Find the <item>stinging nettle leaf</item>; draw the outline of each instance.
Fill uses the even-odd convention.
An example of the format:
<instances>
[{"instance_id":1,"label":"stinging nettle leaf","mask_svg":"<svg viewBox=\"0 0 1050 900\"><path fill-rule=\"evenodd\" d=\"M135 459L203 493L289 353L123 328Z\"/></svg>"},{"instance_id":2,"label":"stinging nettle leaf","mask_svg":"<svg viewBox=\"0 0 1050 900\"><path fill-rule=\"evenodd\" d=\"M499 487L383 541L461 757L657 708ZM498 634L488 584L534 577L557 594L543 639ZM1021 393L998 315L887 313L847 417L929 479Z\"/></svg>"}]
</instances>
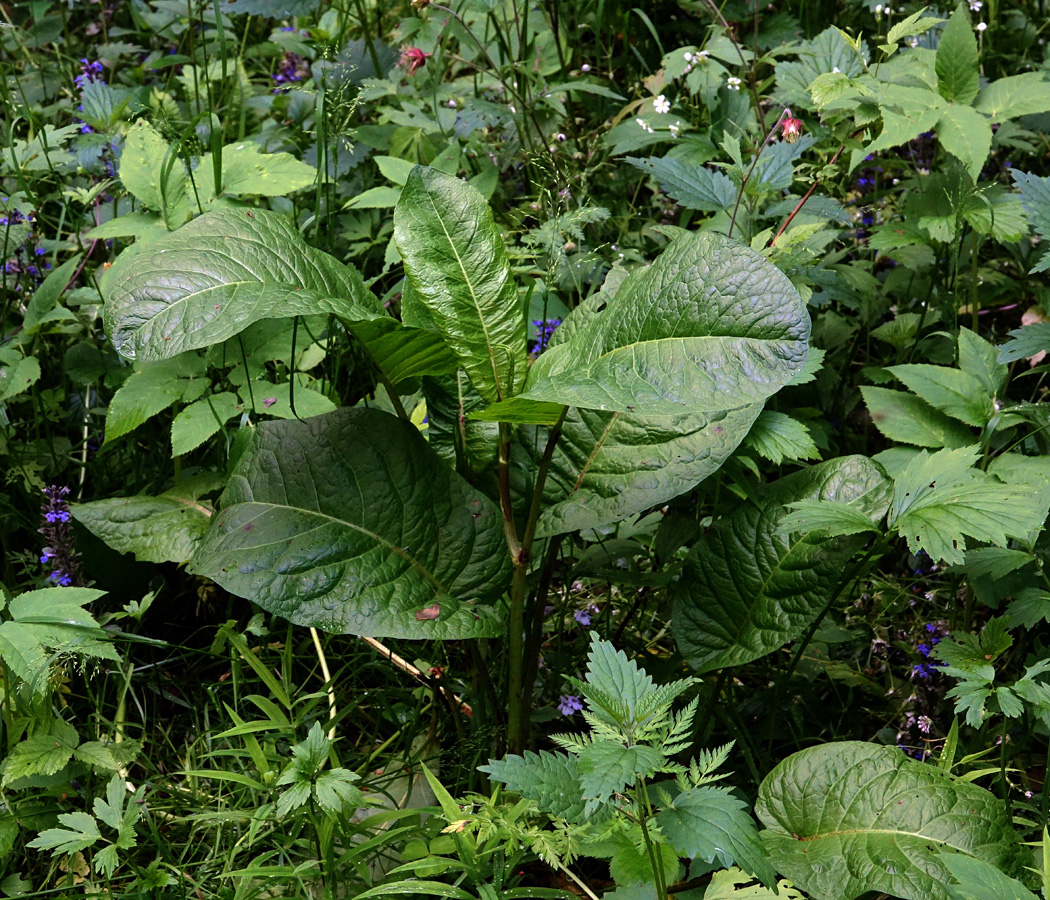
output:
<instances>
[{"instance_id":1,"label":"stinging nettle leaf","mask_svg":"<svg viewBox=\"0 0 1050 900\"><path fill-rule=\"evenodd\" d=\"M414 426L378 409L342 409L321 417L262 423L228 483L219 512L188 567L289 621L338 633L423 639L494 636L502 631L501 614L487 602L502 593L509 581L510 561L504 544L501 515L494 504L443 463ZM435 619L421 619L415 614L438 603L440 613Z\"/></svg>"},{"instance_id":2,"label":"stinging nettle leaf","mask_svg":"<svg viewBox=\"0 0 1050 900\"><path fill-rule=\"evenodd\" d=\"M821 744L794 754L777 766L761 783L755 812L767 829L761 835L772 864L816 900L852 900L868 892L882 892L909 900L951 900L947 886L952 880L943 860L943 850L987 861L1008 875L1019 873L1024 858L1005 806L993 794L969 783L954 780L931 766L909 759L896 748L859 742Z\"/></svg>"},{"instance_id":3,"label":"stinging nettle leaf","mask_svg":"<svg viewBox=\"0 0 1050 900\"><path fill-rule=\"evenodd\" d=\"M420 165L411 171L394 212L394 239L418 301L423 305L482 398L492 403L515 395L525 379L527 367L525 319L502 238L496 226L489 205L477 190L456 178Z\"/></svg>"},{"instance_id":4,"label":"stinging nettle leaf","mask_svg":"<svg viewBox=\"0 0 1050 900\"><path fill-rule=\"evenodd\" d=\"M648 416L703 413L740 407L763 400L781 388L802 369L806 359L810 325L805 305L788 279L768 260L741 244L711 232L688 233L675 239L650 267L632 272L605 307L582 323L567 341L553 345L531 367L523 397L606 411L634 412Z\"/></svg>"}]
</instances>

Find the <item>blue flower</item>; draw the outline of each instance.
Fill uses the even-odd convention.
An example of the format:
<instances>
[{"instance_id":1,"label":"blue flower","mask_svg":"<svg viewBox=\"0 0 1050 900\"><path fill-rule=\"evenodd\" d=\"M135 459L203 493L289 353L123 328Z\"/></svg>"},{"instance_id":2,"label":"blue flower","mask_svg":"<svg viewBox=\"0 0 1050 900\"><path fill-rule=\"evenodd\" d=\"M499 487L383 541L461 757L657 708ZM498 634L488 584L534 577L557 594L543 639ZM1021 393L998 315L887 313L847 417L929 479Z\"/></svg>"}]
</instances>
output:
<instances>
[{"instance_id":1,"label":"blue flower","mask_svg":"<svg viewBox=\"0 0 1050 900\"><path fill-rule=\"evenodd\" d=\"M583 709L583 705L578 696L572 695L561 695L559 703L557 707L558 711L564 716L570 716Z\"/></svg>"},{"instance_id":2,"label":"blue flower","mask_svg":"<svg viewBox=\"0 0 1050 900\"><path fill-rule=\"evenodd\" d=\"M592 620L590 615L589 610L578 610L574 612L574 619L580 624L584 626L590 625Z\"/></svg>"}]
</instances>

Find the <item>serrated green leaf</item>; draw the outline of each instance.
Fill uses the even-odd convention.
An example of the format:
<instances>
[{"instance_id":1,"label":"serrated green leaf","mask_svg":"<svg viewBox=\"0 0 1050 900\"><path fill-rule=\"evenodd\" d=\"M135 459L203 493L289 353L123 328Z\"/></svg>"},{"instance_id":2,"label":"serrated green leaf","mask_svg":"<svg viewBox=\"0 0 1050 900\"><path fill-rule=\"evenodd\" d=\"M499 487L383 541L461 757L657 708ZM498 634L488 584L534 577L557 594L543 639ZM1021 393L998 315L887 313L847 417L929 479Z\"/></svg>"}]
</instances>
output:
<instances>
[{"instance_id":1,"label":"serrated green leaf","mask_svg":"<svg viewBox=\"0 0 1050 900\"><path fill-rule=\"evenodd\" d=\"M610 873L617 884L623 887L614 894L614 898L632 886L642 886L641 895L647 898L653 894L653 886L655 879L652 863L644 845L639 841L631 841L627 835L619 834L612 842L615 848L610 857L609 863ZM659 841L653 848L657 858L657 864L662 867L665 883L672 883L680 869L679 859L674 849L668 844Z\"/></svg>"},{"instance_id":2,"label":"serrated green leaf","mask_svg":"<svg viewBox=\"0 0 1050 900\"><path fill-rule=\"evenodd\" d=\"M30 356L19 359L8 365L0 368L0 403L9 400L26 391L40 379L41 373L40 364L35 357Z\"/></svg>"},{"instance_id":3,"label":"serrated green leaf","mask_svg":"<svg viewBox=\"0 0 1050 900\"><path fill-rule=\"evenodd\" d=\"M773 866L816 900L852 900L868 892L882 892L911 900L949 900L950 870L944 865L942 851L979 858L1011 875L1020 871L1023 855L1004 805L987 791L968 783L953 780L930 766L911 760L895 748L857 742L823 744L797 753L780 763L762 782L755 812L767 829L761 834Z\"/></svg>"},{"instance_id":4,"label":"serrated green leaf","mask_svg":"<svg viewBox=\"0 0 1050 900\"><path fill-rule=\"evenodd\" d=\"M960 328L959 333L959 368L977 379L984 391L993 396L997 395L1005 385L1009 368L998 361L998 351L995 346L968 328Z\"/></svg>"},{"instance_id":5,"label":"serrated green leaf","mask_svg":"<svg viewBox=\"0 0 1050 900\"><path fill-rule=\"evenodd\" d=\"M1030 357L1042 352L1050 351L1050 322L1038 322L1008 331L1011 339L1000 347L998 357L999 363L1009 363L1021 359Z\"/></svg>"},{"instance_id":6,"label":"serrated green leaf","mask_svg":"<svg viewBox=\"0 0 1050 900\"><path fill-rule=\"evenodd\" d=\"M935 126L938 140L942 147L962 162L972 179L976 183L990 150L993 133L989 119L971 107L952 103L943 111ZM977 76L974 70L974 81Z\"/></svg>"},{"instance_id":7,"label":"serrated green leaf","mask_svg":"<svg viewBox=\"0 0 1050 900\"><path fill-rule=\"evenodd\" d=\"M506 785L507 789L535 802L540 810L553 816L575 822L583 822L585 803L579 781L576 757L542 751L538 754L526 750L523 756L509 755L504 760L490 760L488 765L477 767L492 779Z\"/></svg>"},{"instance_id":8,"label":"serrated green leaf","mask_svg":"<svg viewBox=\"0 0 1050 900\"><path fill-rule=\"evenodd\" d=\"M73 754L75 758L97 769L114 772L121 768L121 764L110 750L110 744L97 741L83 743L75 749Z\"/></svg>"},{"instance_id":9,"label":"serrated green leaf","mask_svg":"<svg viewBox=\"0 0 1050 900\"><path fill-rule=\"evenodd\" d=\"M925 16L925 9L914 13L892 26L887 34L887 42L896 43L907 37L922 35L933 26L943 21L941 18Z\"/></svg>"},{"instance_id":10,"label":"serrated green leaf","mask_svg":"<svg viewBox=\"0 0 1050 900\"><path fill-rule=\"evenodd\" d=\"M176 415L173 421L171 436L172 456L176 457L190 452L219 431L226 422L241 411L242 407L237 396L230 392L221 392L208 396L188 405Z\"/></svg>"},{"instance_id":11,"label":"serrated green leaf","mask_svg":"<svg viewBox=\"0 0 1050 900\"><path fill-rule=\"evenodd\" d=\"M650 174L659 181L664 191L683 208L712 212L716 212L731 208L736 199L737 189L730 178L723 173L692 165L675 158L641 158L627 156L624 161Z\"/></svg>"},{"instance_id":12,"label":"serrated green leaf","mask_svg":"<svg viewBox=\"0 0 1050 900\"><path fill-rule=\"evenodd\" d=\"M938 91L946 100L969 105L977 96L979 85L978 67L979 63L978 47L965 2L960 2L941 33L935 60L935 69L938 81Z\"/></svg>"},{"instance_id":13,"label":"serrated green leaf","mask_svg":"<svg viewBox=\"0 0 1050 900\"><path fill-rule=\"evenodd\" d=\"M966 371L947 367L923 364L904 364L888 367L889 371L913 392L935 408L971 426L984 427L995 413L991 395L984 388L977 378Z\"/></svg>"},{"instance_id":14,"label":"serrated green leaf","mask_svg":"<svg viewBox=\"0 0 1050 900\"><path fill-rule=\"evenodd\" d=\"M776 894L764 886L752 884L754 878L736 867L712 873L711 881L703 895L702 900L804 900L803 896L782 879L778 884L778 893Z\"/></svg>"},{"instance_id":15,"label":"serrated green leaf","mask_svg":"<svg viewBox=\"0 0 1050 900\"><path fill-rule=\"evenodd\" d=\"M825 532L828 536L837 537L867 532L878 531L869 513L845 503L819 500L802 500L786 504L793 512L781 521L779 530L781 534L806 533L817 531Z\"/></svg>"},{"instance_id":16,"label":"serrated green leaf","mask_svg":"<svg viewBox=\"0 0 1050 900\"><path fill-rule=\"evenodd\" d=\"M35 333L46 315L53 310L76 272L82 258L81 254L77 254L49 273L41 285L35 290L26 310L23 320L23 328L27 334Z\"/></svg>"},{"instance_id":17,"label":"serrated green leaf","mask_svg":"<svg viewBox=\"0 0 1050 900\"><path fill-rule=\"evenodd\" d=\"M912 394L878 387L862 386L860 390L875 425L881 433L892 440L924 447L962 447L973 443L974 435L966 426L935 409L923 400Z\"/></svg>"},{"instance_id":18,"label":"serrated green leaf","mask_svg":"<svg viewBox=\"0 0 1050 900\"><path fill-rule=\"evenodd\" d=\"M210 211L171 234L147 244L141 252L121 254L102 283L105 297L104 326L117 351L126 357L147 360L161 360L232 338L257 320L315 314L333 314L348 322L389 317L356 270L309 246L286 217L267 210L231 208Z\"/></svg>"},{"instance_id":19,"label":"serrated green leaf","mask_svg":"<svg viewBox=\"0 0 1050 900\"><path fill-rule=\"evenodd\" d=\"M205 367L203 360L195 354L185 354L174 358L150 362L136 361L133 372L116 392L110 402L106 417L106 442L111 442L137 428L178 401L192 402L208 389L210 381L204 377Z\"/></svg>"},{"instance_id":20,"label":"serrated green leaf","mask_svg":"<svg viewBox=\"0 0 1050 900\"><path fill-rule=\"evenodd\" d=\"M632 272L603 310L590 317L565 342L551 346L531 367L523 397L606 411L634 412L648 416L692 414L738 408L764 399L787 383L805 365L810 321L800 297L785 276L765 258L746 247L712 232L697 232L678 236L650 267Z\"/></svg>"},{"instance_id":21,"label":"serrated green leaf","mask_svg":"<svg viewBox=\"0 0 1050 900\"><path fill-rule=\"evenodd\" d=\"M1021 74L997 79L979 92L973 104L974 108L979 112L987 115L993 124L1000 123L1009 119L1027 115L1032 115L1050 111L1050 84L1042 72L1026 72Z\"/></svg>"},{"instance_id":22,"label":"serrated green leaf","mask_svg":"<svg viewBox=\"0 0 1050 900\"><path fill-rule=\"evenodd\" d=\"M979 450L975 445L955 450L947 449L931 454L921 450L895 481L887 525L905 537L913 553L924 550L936 561L942 560L950 564L962 564L966 549L966 535L1004 548L1009 537L1021 536L1040 527L1047 514L1047 501L1045 497L1033 504L1030 490L1004 485L974 467Z\"/></svg>"},{"instance_id":23,"label":"serrated green leaf","mask_svg":"<svg viewBox=\"0 0 1050 900\"><path fill-rule=\"evenodd\" d=\"M481 396L489 403L515 395L525 379L527 367L525 321L502 238L494 222L491 208L478 191L458 179L428 168L418 167L410 174L394 213L394 238L417 297L424 306Z\"/></svg>"},{"instance_id":24,"label":"serrated green leaf","mask_svg":"<svg viewBox=\"0 0 1050 900\"><path fill-rule=\"evenodd\" d=\"M845 565L864 540L853 536L827 541L822 533L782 535L781 523L787 514L786 504L807 498L852 503L875 523L885 512L889 499L889 484L879 468L864 457L856 456L833 460L788 476L763 488L760 504L748 504L713 526L688 559L682 576L675 587L672 628L684 658L699 673L748 662L774 651L802 634L831 600Z\"/></svg>"},{"instance_id":25,"label":"serrated green leaf","mask_svg":"<svg viewBox=\"0 0 1050 900\"><path fill-rule=\"evenodd\" d=\"M502 630L501 614L487 602L506 589L510 571L498 508L441 462L414 426L376 409L355 408L299 421L266 422L258 427L222 497L222 509L201 541L189 569L293 622L335 632L421 639L444 639L496 635Z\"/></svg>"},{"instance_id":26,"label":"serrated green leaf","mask_svg":"<svg viewBox=\"0 0 1050 900\"><path fill-rule=\"evenodd\" d=\"M806 459L819 459L820 455L807 427L800 421L784 413L771 410L762 410L744 441L743 445L754 450L762 457L777 465L781 464L784 460L799 461Z\"/></svg>"},{"instance_id":27,"label":"serrated green leaf","mask_svg":"<svg viewBox=\"0 0 1050 900\"><path fill-rule=\"evenodd\" d=\"M51 850L56 853L71 853L85 849L101 838L95 819L87 813L78 811L76 812L59 814L58 819L63 828L51 828L42 832L26 845L35 849Z\"/></svg>"},{"instance_id":28,"label":"serrated green leaf","mask_svg":"<svg viewBox=\"0 0 1050 900\"><path fill-rule=\"evenodd\" d=\"M725 789L703 786L686 791L674 799L673 806L659 812L655 819L663 834L682 855L728 866L735 864L756 877L766 886L772 888L776 886L776 873L766 856L754 822L745 803L734 797Z\"/></svg>"},{"instance_id":29,"label":"serrated green leaf","mask_svg":"<svg viewBox=\"0 0 1050 900\"><path fill-rule=\"evenodd\" d=\"M6 786L21 778L39 775L51 775L61 770L71 759L79 741L79 737L75 728L62 720L54 719L47 730L33 735L17 743L5 760L1 785Z\"/></svg>"},{"instance_id":30,"label":"serrated green leaf","mask_svg":"<svg viewBox=\"0 0 1050 900\"><path fill-rule=\"evenodd\" d=\"M640 779L645 780L652 776L665 761L664 755L653 747L638 745L627 747L608 741L595 740L589 744L578 753L578 775L584 798L587 802L585 815L612 799L613 795L622 792L626 786L634 785Z\"/></svg>"}]
</instances>

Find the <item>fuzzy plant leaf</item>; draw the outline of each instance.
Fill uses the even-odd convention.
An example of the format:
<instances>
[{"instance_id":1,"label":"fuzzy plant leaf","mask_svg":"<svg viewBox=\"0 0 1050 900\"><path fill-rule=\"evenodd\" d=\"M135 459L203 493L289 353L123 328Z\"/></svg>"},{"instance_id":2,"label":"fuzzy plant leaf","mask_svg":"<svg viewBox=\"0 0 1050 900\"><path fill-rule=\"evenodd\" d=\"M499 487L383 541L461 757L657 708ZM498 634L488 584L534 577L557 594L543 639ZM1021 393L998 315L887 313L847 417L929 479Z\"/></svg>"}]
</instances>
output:
<instances>
[{"instance_id":1,"label":"fuzzy plant leaf","mask_svg":"<svg viewBox=\"0 0 1050 900\"><path fill-rule=\"evenodd\" d=\"M992 394L986 390L977 376L960 369L924 364L902 364L886 369L914 393L942 412L971 426L980 428L986 425L995 412Z\"/></svg>"},{"instance_id":2,"label":"fuzzy plant leaf","mask_svg":"<svg viewBox=\"0 0 1050 900\"><path fill-rule=\"evenodd\" d=\"M854 536L829 539L823 531L826 522L805 523L807 529L785 534L782 523L788 513L786 506L804 500L832 501L846 505L871 528L885 513L889 500L889 483L877 465L863 457L844 457L795 473L766 487L759 502L747 504L714 525L690 555L674 592L672 627L684 658L699 673L749 662L774 651L800 636L832 599L844 568L865 539Z\"/></svg>"},{"instance_id":3,"label":"fuzzy plant leaf","mask_svg":"<svg viewBox=\"0 0 1050 900\"><path fill-rule=\"evenodd\" d=\"M983 860L1008 875L1019 874L1025 858L1005 807L994 795L970 783L955 780L928 765L910 759L895 748L859 742L835 742L812 747L789 756L765 778L759 790L756 812L766 829L761 835L773 866L816 900L853 900L869 892L882 892L907 900L952 900L947 885L953 881L942 854L958 854Z\"/></svg>"},{"instance_id":4,"label":"fuzzy plant leaf","mask_svg":"<svg viewBox=\"0 0 1050 900\"><path fill-rule=\"evenodd\" d=\"M56 717L45 729L22 740L16 744L3 762L0 786L5 787L23 778L41 775L51 775L59 771L71 760L79 742L79 736L75 727Z\"/></svg>"},{"instance_id":5,"label":"fuzzy plant leaf","mask_svg":"<svg viewBox=\"0 0 1050 900\"><path fill-rule=\"evenodd\" d=\"M205 363L197 354L187 353L173 358L150 362L138 360L134 363L133 372L115 393L107 409L105 439L107 443L129 433L177 402L191 403L199 398L211 385L205 376Z\"/></svg>"},{"instance_id":6,"label":"fuzzy plant leaf","mask_svg":"<svg viewBox=\"0 0 1050 900\"><path fill-rule=\"evenodd\" d=\"M966 425L934 408L922 398L910 393L872 386L862 386L860 390L873 422L881 433L892 440L914 445L934 448L967 446L973 442L974 434Z\"/></svg>"},{"instance_id":7,"label":"fuzzy plant leaf","mask_svg":"<svg viewBox=\"0 0 1050 900\"><path fill-rule=\"evenodd\" d=\"M641 158L628 156L623 159L627 163L649 173L659 182L663 190L683 208L712 212L718 212L731 208L736 198L737 189L730 178L723 173L668 157L662 158Z\"/></svg>"},{"instance_id":8,"label":"fuzzy plant leaf","mask_svg":"<svg viewBox=\"0 0 1050 900\"><path fill-rule=\"evenodd\" d=\"M531 367L522 397L584 408L656 416L706 413L742 407L767 399L802 370L807 353L810 324L805 305L788 279L768 260L743 245L710 231L679 235L651 266L631 273L602 310L589 318L564 342L549 347Z\"/></svg>"},{"instance_id":9,"label":"fuzzy plant leaf","mask_svg":"<svg viewBox=\"0 0 1050 900\"><path fill-rule=\"evenodd\" d=\"M261 209L227 208L207 212L173 233L120 256L103 280L105 329L116 349L125 357L146 360L168 359L185 351L220 343L262 319L331 313L347 322L390 318L355 269L307 245L293 224L280 214Z\"/></svg>"},{"instance_id":10,"label":"fuzzy plant leaf","mask_svg":"<svg viewBox=\"0 0 1050 900\"><path fill-rule=\"evenodd\" d=\"M417 298L483 399L491 403L515 395L525 379L527 367L525 320L504 244L487 200L475 189L459 179L420 165L411 171L394 212L394 239Z\"/></svg>"},{"instance_id":11,"label":"fuzzy plant leaf","mask_svg":"<svg viewBox=\"0 0 1050 900\"><path fill-rule=\"evenodd\" d=\"M296 623L338 633L422 639L455 639L498 635L502 629L502 615L490 602L505 590L511 573L498 507L444 464L414 426L375 408L345 408L323 416L261 424L228 483L221 506L190 564L190 571L213 579L226 589Z\"/></svg>"},{"instance_id":12,"label":"fuzzy plant leaf","mask_svg":"<svg viewBox=\"0 0 1050 900\"><path fill-rule=\"evenodd\" d=\"M979 88L979 50L965 2L960 2L949 19L941 34L935 60L938 91L944 99L961 104L969 104L976 98Z\"/></svg>"},{"instance_id":13,"label":"fuzzy plant leaf","mask_svg":"<svg viewBox=\"0 0 1050 900\"><path fill-rule=\"evenodd\" d=\"M539 754L526 750L523 756L509 755L502 760L490 760L487 765L479 766L479 770L489 775L492 780L503 783L507 789L535 802L539 810L552 816L574 822L583 821L585 806L583 789L580 783L577 758L566 754L553 754L542 750Z\"/></svg>"}]
</instances>

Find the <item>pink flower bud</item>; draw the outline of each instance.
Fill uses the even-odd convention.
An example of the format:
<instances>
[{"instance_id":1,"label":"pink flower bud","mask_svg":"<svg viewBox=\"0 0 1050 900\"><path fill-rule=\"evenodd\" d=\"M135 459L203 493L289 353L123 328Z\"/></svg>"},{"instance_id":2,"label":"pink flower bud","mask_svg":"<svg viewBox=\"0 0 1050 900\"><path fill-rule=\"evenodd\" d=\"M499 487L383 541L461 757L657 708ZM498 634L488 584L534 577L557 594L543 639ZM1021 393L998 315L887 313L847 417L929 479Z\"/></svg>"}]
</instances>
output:
<instances>
[{"instance_id":1,"label":"pink flower bud","mask_svg":"<svg viewBox=\"0 0 1050 900\"><path fill-rule=\"evenodd\" d=\"M399 62L400 66L408 69L408 75L413 76L418 69L426 65L426 61L432 54L426 53L417 47L409 47L402 50Z\"/></svg>"},{"instance_id":2,"label":"pink flower bud","mask_svg":"<svg viewBox=\"0 0 1050 900\"><path fill-rule=\"evenodd\" d=\"M794 143L798 139L802 132L803 123L798 119L791 116L787 116L781 121L782 135L783 139L790 143Z\"/></svg>"}]
</instances>

